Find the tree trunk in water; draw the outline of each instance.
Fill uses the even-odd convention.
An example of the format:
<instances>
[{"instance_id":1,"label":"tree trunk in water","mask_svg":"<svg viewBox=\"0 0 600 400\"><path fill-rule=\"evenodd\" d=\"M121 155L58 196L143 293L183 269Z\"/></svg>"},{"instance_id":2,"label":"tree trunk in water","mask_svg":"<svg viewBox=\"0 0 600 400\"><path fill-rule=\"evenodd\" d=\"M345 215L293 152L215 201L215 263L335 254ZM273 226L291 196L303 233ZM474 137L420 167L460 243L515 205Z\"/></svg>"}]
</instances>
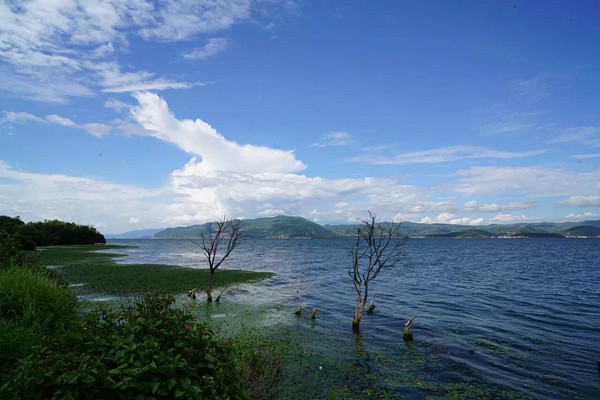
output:
<instances>
[{"instance_id":1,"label":"tree trunk in water","mask_svg":"<svg viewBox=\"0 0 600 400\"><path fill-rule=\"evenodd\" d=\"M216 299L216 302L219 303L222 295L223 295L228 288L229 287L229 283L227 284L226 284L224 288L220 291Z\"/></svg>"},{"instance_id":2,"label":"tree trunk in water","mask_svg":"<svg viewBox=\"0 0 600 400\"><path fill-rule=\"evenodd\" d=\"M358 299L357 304L355 310L354 318L353 320L352 327L354 331L358 331L365 305L365 301L359 300Z\"/></svg>"},{"instance_id":3,"label":"tree trunk in water","mask_svg":"<svg viewBox=\"0 0 600 400\"><path fill-rule=\"evenodd\" d=\"M207 290L207 302L212 302L212 291L214 279L214 270L211 270L210 273L209 284Z\"/></svg>"}]
</instances>

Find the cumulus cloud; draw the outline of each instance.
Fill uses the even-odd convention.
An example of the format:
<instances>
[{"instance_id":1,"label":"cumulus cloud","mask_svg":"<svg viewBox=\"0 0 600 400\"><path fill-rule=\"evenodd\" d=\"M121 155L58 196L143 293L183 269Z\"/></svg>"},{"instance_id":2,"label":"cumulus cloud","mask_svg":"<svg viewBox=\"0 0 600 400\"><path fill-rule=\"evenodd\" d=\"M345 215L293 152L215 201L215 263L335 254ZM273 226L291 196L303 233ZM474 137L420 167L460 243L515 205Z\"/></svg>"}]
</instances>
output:
<instances>
[{"instance_id":1,"label":"cumulus cloud","mask_svg":"<svg viewBox=\"0 0 600 400\"><path fill-rule=\"evenodd\" d=\"M197 163L194 159L192 165L196 172L226 171L239 172L270 172L287 173L301 170L306 167L302 162L296 159L292 151L286 151L248 144L242 145L226 139L207 123L199 119L194 120L179 120L169 111L167 103L154 93L145 92L133 94L140 104L131 110L133 118L145 129L148 134L159 139L176 145L186 152L202 156L202 161Z\"/></svg>"},{"instance_id":2,"label":"cumulus cloud","mask_svg":"<svg viewBox=\"0 0 600 400\"><path fill-rule=\"evenodd\" d=\"M204 60L213 57L218 54L224 52L229 46L229 40L225 38L209 38L203 47L194 49L190 51L183 54L184 58L192 60Z\"/></svg>"},{"instance_id":3,"label":"cumulus cloud","mask_svg":"<svg viewBox=\"0 0 600 400\"><path fill-rule=\"evenodd\" d=\"M443 212L434 217L427 216L422 218L420 222L423 223L440 223L449 224L472 225L479 225L484 222L484 218L478 218L474 219L469 217L459 217L456 213Z\"/></svg>"},{"instance_id":4,"label":"cumulus cloud","mask_svg":"<svg viewBox=\"0 0 600 400\"><path fill-rule=\"evenodd\" d=\"M579 214L571 213L564 217L565 220L578 221L582 220L583 219L588 219L600 217L600 214L589 212L585 212Z\"/></svg>"},{"instance_id":5,"label":"cumulus cloud","mask_svg":"<svg viewBox=\"0 0 600 400\"><path fill-rule=\"evenodd\" d=\"M502 205L494 203L485 204L474 201L469 201L464 204L464 210L467 212L496 212L513 210L528 209L537 207L538 205L537 201L517 202L513 202L506 204Z\"/></svg>"},{"instance_id":6,"label":"cumulus cloud","mask_svg":"<svg viewBox=\"0 0 600 400\"><path fill-rule=\"evenodd\" d=\"M588 196L572 196L566 199L559 202L559 204L564 205L578 207L600 207L600 196L596 195L592 195Z\"/></svg>"},{"instance_id":7,"label":"cumulus cloud","mask_svg":"<svg viewBox=\"0 0 600 400\"><path fill-rule=\"evenodd\" d=\"M523 222L530 220L530 218L524 215L520 215L504 214L500 213L495 216L489 219L490 222L500 223L504 223Z\"/></svg>"},{"instance_id":8,"label":"cumulus cloud","mask_svg":"<svg viewBox=\"0 0 600 400\"><path fill-rule=\"evenodd\" d=\"M113 229L127 229L127 225L121 222L128 220L131 213L142 215L153 226L160 226L166 223L169 216L165 214L166 204L159 199L166 193L161 189L147 189L111 183L83 177L77 177L58 174L43 174L17 171L4 162L0 161L0 215L19 215L26 220L40 220L55 218L93 225L102 222L111 224Z\"/></svg>"},{"instance_id":9,"label":"cumulus cloud","mask_svg":"<svg viewBox=\"0 0 600 400\"><path fill-rule=\"evenodd\" d=\"M341 146L345 146L353 144L354 140L350 134L346 132L331 132L324 135L316 142L311 145L314 147L322 147Z\"/></svg>"},{"instance_id":10,"label":"cumulus cloud","mask_svg":"<svg viewBox=\"0 0 600 400\"><path fill-rule=\"evenodd\" d=\"M379 165L399 165L429 163L441 163L461 160L478 159L507 159L527 157L543 154L546 150L541 150L518 152L499 151L475 146L449 146L440 148L422 151L403 153L389 156L378 154L364 154L350 159L350 161Z\"/></svg>"}]
</instances>

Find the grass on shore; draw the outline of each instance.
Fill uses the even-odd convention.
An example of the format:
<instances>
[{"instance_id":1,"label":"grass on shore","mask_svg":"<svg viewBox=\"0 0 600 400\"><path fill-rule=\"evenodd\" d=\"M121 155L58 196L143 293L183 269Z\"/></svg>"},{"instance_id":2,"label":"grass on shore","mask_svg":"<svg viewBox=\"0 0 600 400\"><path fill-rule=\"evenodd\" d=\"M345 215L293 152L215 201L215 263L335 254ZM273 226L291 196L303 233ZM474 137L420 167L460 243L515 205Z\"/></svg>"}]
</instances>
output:
<instances>
[{"instance_id":1,"label":"grass on shore","mask_svg":"<svg viewBox=\"0 0 600 400\"><path fill-rule=\"evenodd\" d=\"M83 246L45 248L39 252L42 263L53 266L59 266L58 271L67 282L73 284L85 284L77 288L79 293L98 293L121 296L128 296L137 295L152 291L170 294L180 294L194 288L204 289L208 286L209 272L205 269L195 269L163 264L116 264L113 258L126 255L115 253L99 253L95 250L117 250L128 246L106 245L87 245ZM271 277L273 273L236 270L218 270L215 275L215 289L228 284L233 284L259 280Z\"/></svg>"}]
</instances>

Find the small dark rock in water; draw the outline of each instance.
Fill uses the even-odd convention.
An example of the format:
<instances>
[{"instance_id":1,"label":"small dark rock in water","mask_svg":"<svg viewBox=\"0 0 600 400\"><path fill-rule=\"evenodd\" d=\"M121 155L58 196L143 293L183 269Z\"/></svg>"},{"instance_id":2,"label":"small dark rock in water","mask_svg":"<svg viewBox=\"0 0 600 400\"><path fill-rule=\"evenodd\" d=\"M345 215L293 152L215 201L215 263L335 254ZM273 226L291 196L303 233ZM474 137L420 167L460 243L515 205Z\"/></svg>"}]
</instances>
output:
<instances>
[{"instance_id":1,"label":"small dark rock in water","mask_svg":"<svg viewBox=\"0 0 600 400\"><path fill-rule=\"evenodd\" d=\"M598 368L598 373L600 373L600 360L597 364Z\"/></svg>"},{"instance_id":2,"label":"small dark rock in water","mask_svg":"<svg viewBox=\"0 0 600 400\"><path fill-rule=\"evenodd\" d=\"M474 349L470 349L469 351L470 353L474 353L476 351Z\"/></svg>"}]
</instances>

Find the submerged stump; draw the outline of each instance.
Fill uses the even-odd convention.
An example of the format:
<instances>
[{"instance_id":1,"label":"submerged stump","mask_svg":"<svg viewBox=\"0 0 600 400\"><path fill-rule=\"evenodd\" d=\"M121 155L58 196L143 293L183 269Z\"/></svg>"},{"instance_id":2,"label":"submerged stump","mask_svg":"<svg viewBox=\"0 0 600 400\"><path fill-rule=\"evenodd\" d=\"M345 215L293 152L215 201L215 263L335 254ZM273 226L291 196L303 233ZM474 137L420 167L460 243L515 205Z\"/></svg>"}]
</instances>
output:
<instances>
[{"instance_id":1,"label":"submerged stump","mask_svg":"<svg viewBox=\"0 0 600 400\"><path fill-rule=\"evenodd\" d=\"M416 319L416 316L413 316L410 320L405 323L405 326L403 334L403 339L406 341L412 341L413 339L413 334L410 330L410 327L415 319Z\"/></svg>"}]
</instances>

